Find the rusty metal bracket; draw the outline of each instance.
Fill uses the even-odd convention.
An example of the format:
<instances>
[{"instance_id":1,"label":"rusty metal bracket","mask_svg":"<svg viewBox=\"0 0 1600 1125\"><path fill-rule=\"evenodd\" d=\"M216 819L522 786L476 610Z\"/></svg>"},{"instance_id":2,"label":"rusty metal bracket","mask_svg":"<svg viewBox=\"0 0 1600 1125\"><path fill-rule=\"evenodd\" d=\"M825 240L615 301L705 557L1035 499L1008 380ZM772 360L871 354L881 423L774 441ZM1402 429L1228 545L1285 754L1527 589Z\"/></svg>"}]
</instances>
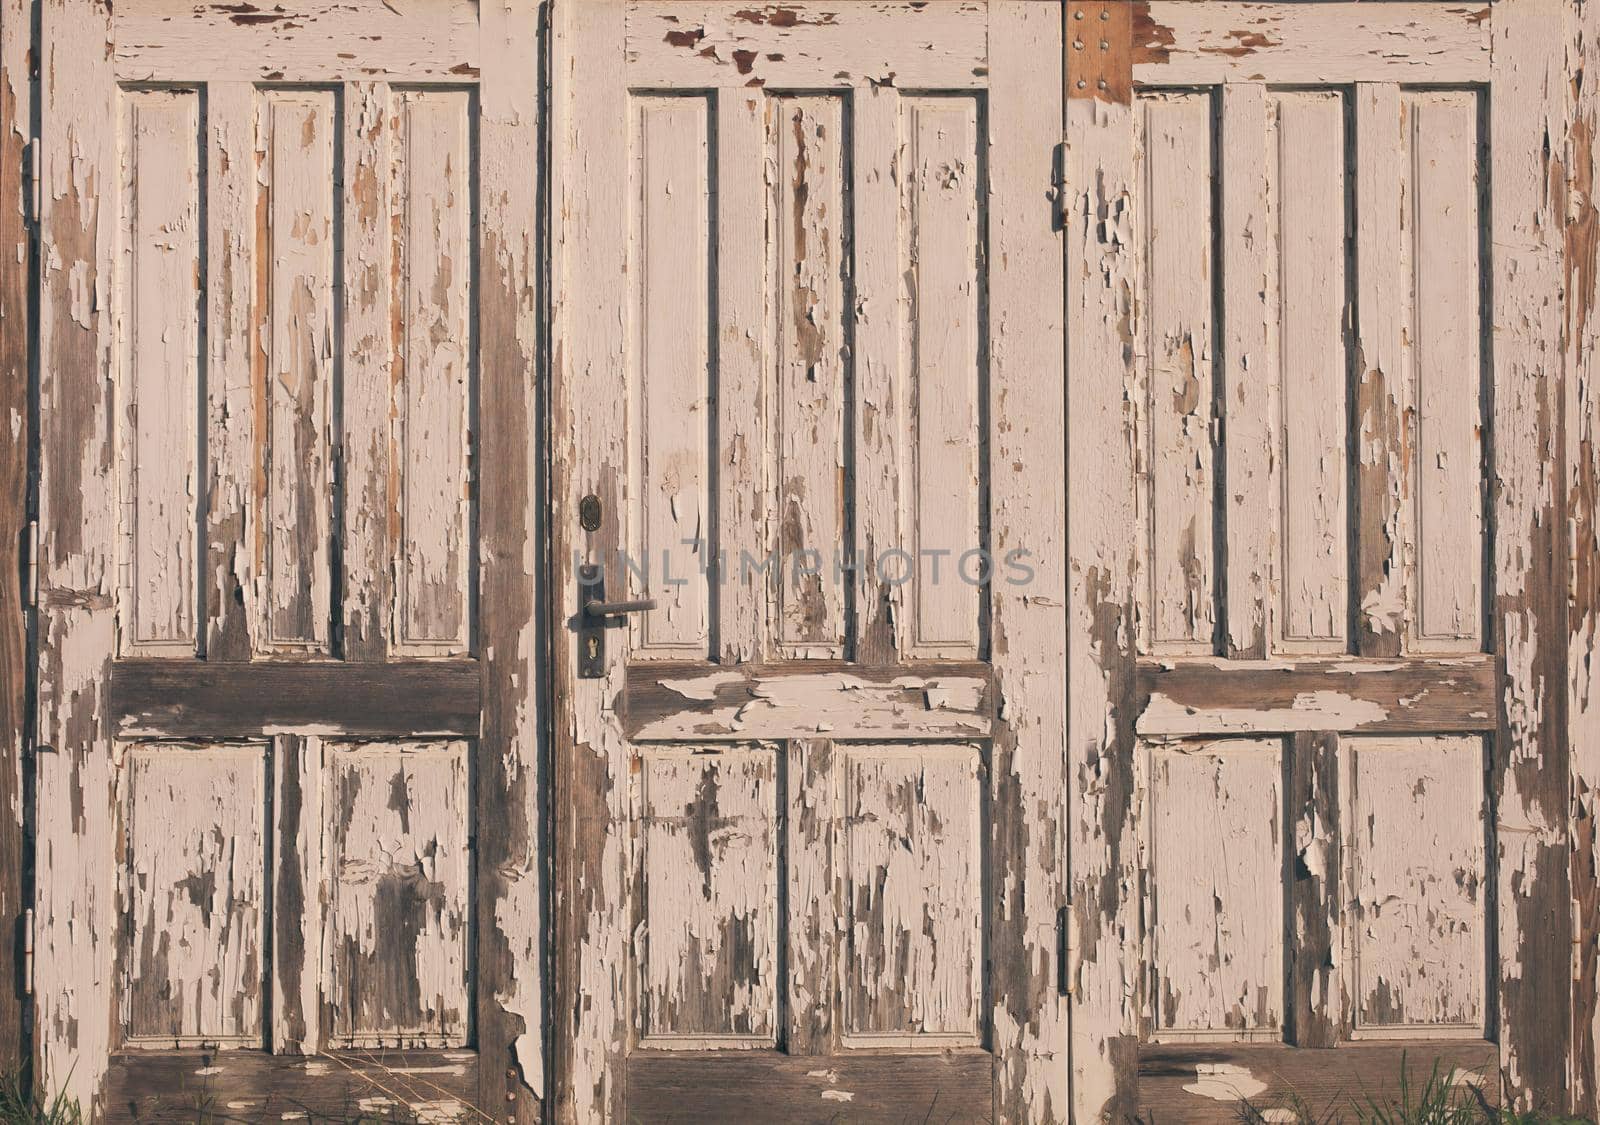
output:
<instances>
[{"instance_id":1,"label":"rusty metal bracket","mask_svg":"<svg viewBox=\"0 0 1600 1125\"><path fill-rule=\"evenodd\" d=\"M1097 0L1090 2L1075 1L1068 5L1066 20L1066 62L1067 95L1069 99L1089 98L1117 104L1130 104L1132 96L1132 52L1133 4L1128 0Z\"/></svg>"}]
</instances>

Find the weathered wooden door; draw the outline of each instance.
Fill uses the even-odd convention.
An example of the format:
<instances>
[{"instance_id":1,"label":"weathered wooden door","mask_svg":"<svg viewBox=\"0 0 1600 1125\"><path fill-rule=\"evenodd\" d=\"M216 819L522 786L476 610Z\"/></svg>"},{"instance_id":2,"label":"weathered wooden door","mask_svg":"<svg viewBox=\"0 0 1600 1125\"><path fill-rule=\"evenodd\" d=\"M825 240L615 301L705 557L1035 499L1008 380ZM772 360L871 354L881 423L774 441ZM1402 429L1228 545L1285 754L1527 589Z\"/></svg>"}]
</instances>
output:
<instances>
[{"instance_id":1,"label":"weathered wooden door","mask_svg":"<svg viewBox=\"0 0 1600 1125\"><path fill-rule=\"evenodd\" d=\"M552 55L556 329L553 397L557 895L556 1099L562 1118L589 1120L1061 1119L1066 1111L1065 999L1057 993L1057 913L1063 904L1063 318L1059 202L1053 189L1061 122L1061 7L1029 0L795 4L578 0L558 18ZM585 615L584 603L652 596L657 608L623 618ZM605 584L580 590L588 566Z\"/></svg>"},{"instance_id":2,"label":"weathered wooden door","mask_svg":"<svg viewBox=\"0 0 1600 1125\"><path fill-rule=\"evenodd\" d=\"M532 507L536 334L537 19L533 4L318 2L268 9L162 0L48 0L41 7L40 657L37 774L37 1020L43 1083L116 1118L161 1102L255 1118L386 1105L485 1106L532 1121L542 1080Z\"/></svg>"},{"instance_id":3,"label":"weathered wooden door","mask_svg":"<svg viewBox=\"0 0 1600 1125\"><path fill-rule=\"evenodd\" d=\"M1567 867L1561 491L1559 257L1564 210L1552 150L1561 147L1563 5L1535 0L1466 7L1429 4L1192 4L1155 1L1143 6L1068 3L1068 118L1068 304L1072 601L1073 1069L1079 1120L1144 1112L1158 1120L1236 1120L1240 1096L1269 1107L1294 1091L1317 1111L1393 1087L1404 1054L1417 1084L1433 1069L1564 1109L1574 963ZM1126 22L1130 51L1112 64L1094 62L1101 11ZM1101 95L1094 65L1116 67Z\"/></svg>"}]
</instances>

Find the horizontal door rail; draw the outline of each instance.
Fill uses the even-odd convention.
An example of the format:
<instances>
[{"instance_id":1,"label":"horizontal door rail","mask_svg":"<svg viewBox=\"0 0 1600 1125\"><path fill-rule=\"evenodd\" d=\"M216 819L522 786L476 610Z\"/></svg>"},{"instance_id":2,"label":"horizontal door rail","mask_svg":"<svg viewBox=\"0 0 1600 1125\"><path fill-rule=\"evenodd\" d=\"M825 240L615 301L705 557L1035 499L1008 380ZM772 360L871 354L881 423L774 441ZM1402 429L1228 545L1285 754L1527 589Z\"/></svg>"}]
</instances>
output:
<instances>
[{"instance_id":1,"label":"horizontal door rail","mask_svg":"<svg viewBox=\"0 0 1600 1125\"><path fill-rule=\"evenodd\" d=\"M1303 731L1413 733L1457 733L1495 730L1495 659L1484 654L1458 658L1347 659L1258 662L1209 660L1141 661L1138 672L1137 733L1145 737L1241 733L1283 733Z\"/></svg>"},{"instance_id":2,"label":"horizontal door rail","mask_svg":"<svg viewBox=\"0 0 1600 1125\"><path fill-rule=\"evenodd\" d=\"M328 733L372 737L477 736L481 703L481 666L474 660L419 660L385 663L299 662L291 663L217 663L155 659L132 659L113 662L108 695L118 735L129 737L243 737L277 733Z\"/></svg>"},{"instance_id":3,"label":"horizontal door rail","mask_svg":"<svg viewBox=\"0 0 1600 1125\"><path fill-rule=\"evenodd\" d=\"M869 668L840 662L799 662L785 665L720 667L703 663L639 663L628 667L624 728L629 739L782 739L823 735L838 739L946 739L987 738L992 732L994 705L990 666L973 661Z\"/></svg>"}]
</instances>

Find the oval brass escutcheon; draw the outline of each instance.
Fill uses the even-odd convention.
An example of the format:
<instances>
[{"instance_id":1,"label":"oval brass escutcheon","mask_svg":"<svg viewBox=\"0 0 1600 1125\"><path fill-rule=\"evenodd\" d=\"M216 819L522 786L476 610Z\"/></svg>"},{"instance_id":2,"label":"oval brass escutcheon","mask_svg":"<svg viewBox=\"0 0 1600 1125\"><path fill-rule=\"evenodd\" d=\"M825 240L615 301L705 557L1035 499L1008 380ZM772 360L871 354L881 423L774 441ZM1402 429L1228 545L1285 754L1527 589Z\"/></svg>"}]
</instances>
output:
<instances>
[{"instance_id":1,"label":"oval brass escutcheon","mask_svg":"<svg viewBox=\"0 0 1600 1125\"><path fill-rule=\"evenodd\" d=\"M595 494L589 494L582 498L579 505L579 514L580 526L585 530L591 532L598 530L602 517L602 507L601 502Z\"/></svg>"}]
</instances>

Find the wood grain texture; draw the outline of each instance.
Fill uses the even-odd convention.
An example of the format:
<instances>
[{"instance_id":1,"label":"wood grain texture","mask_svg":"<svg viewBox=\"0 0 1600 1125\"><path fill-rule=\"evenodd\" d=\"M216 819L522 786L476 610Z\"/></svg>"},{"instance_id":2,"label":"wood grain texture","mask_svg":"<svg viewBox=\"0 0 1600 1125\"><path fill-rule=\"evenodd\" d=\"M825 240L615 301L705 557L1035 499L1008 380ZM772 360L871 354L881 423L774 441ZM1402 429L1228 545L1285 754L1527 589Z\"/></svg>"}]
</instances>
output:
<instances>
[{"instance_id":1,"label":"wood grain texture","mask_svg":"<svg viewBox=\"0 0 1600 1125\"><path fill-rule=\"evenodd\" d=\"M846 1121L946 1120L979 1123L995 1121L990 1094L992 1058L986 1051L958 1050L933 1054L845 1055L827 1060L748 1052L689 1060L657 1054L638 1058L629 1067L628 1098L635 1121L648 1122L694 1121L731 1124L770 1117L775 1107L784 1107L784 1121L819 1124Z\"/></svg>"},{"instance_id":2,"label":"wood grain texture","mask_svg":"<svg viewBox=\"0 0 1600 1125\"><path fill-rule=\"evenodd\" d=\"M1068 592L1066 536L1067 482L1060 470L1066 413L1068 344L1060 201L1038 190L1054 171L1062 118L1061 22L1053 9L1016 0L995 0L990 6L991 79L987 105L988 146L989 442L989 546L997 560L1024 559L1030 566L1027 585L998 581L990 586L990 649L1000 721L989 749L989 958L1001 971L991 971L987 1015L994 1058L994 1117L1055 1123L1068 1117L1067 1009L1057 982L1059 912L1068 902L1067 815L1058 802L1068 790L1065 755L1068 719L1059 671L1065 664L1068 630L1063 628Z\"/></svg>"},{"instance_id":3,"label":"wood grain texture","mask_svg":"<svg viewBox=\"0 0 1600 1125\"><path fill-rule=\"evenodd\" d=\"M1143 661L1139 669L1139 733L1146 736L1197 733L1310 731L1322 730L1415 732L1492 730L1495 725L1495 666L1489 658L1464 658L1408 661L1308 660L1247 664L1195 660L1160 664Z\"/></svg>"},{"instance_id":4,"label":"wood grain texture","mask_svg":"<svg viewBox=\"0 0 1600 1125\"><path fill-rule=\"evenodd\" d=\"M110 305L119 221L116 204L118 95L106 47L110 40L110 10L93 0L57 0L40 8L41 193L39 307L39 592L35 782L37 809L35 896L35 1020L40 1088L66 1092L90 1112L104 1108L103 1083L114 1023L115 987L114 950L119 933L116 897L105 884L115 867L114 780L111 727L104 697L106 672L116 647L117 492L114 443L115 329Z\"/></svg>"},{"instance_id":5,"label":"wood grain texture","mask_svg":"<svg viewBox=\"0 0 1600 1125\"><path fill-rule=\"evenodd\" d=\"M1213 652L1220 581L1216 571L1216 388L1214 382L1212 98L1208 92L1144 94L1137 105L1142 216L1143 349L1139 463L1142 547L1140 593L1141 651L1180 654Z\"/></svg>"},{"instance_id":6,"label":"wood grain texture","mask_svg":"<svg viewBox=\"0 0 1600 1125\"><path fill-rule=\"evenodd\" d=\"M477 128L480 234L475 277L479 385L477 419L477 645L482 657L483 710L474 755L474 1014L470 1025L480 1055L478 1105L525 1125L542 1119L550 1093L546 1068L550 994L547 976L551 886L544 794L555 793L546 774L550 682L543 663L554 631L545 592L549 519L547 484L538 467L545 444L539 413L549 383L544 284L549 251L542 217L549 206L545 110L539 96L540 80L548 83L549 7L540 0L497 0L479 6L482 65Z\"/></svg>"},{"instance_id":7,"label":"wood grain texture","mask_svg":"<svg viewBox=\"0 0 1600 1125\"><path fill-rule=\"evenodd\" d=\"M123 239L116 280L119 351L119 473L123 513L122 652L132 655L194 656L197 650L199 449L198 402L201 352L201 179L200 94L194 90L130 90L122 99L120 206Z\"/></svg>"},{"instance_id":8,"label":"wood grain texture","mask_svg":"<svg viewBox=\"0 0 1600 1125\"><path fill-rule=\"evenodd\" d=\"M361 1114L395 1113L413 1115L420 1119L470 1114L478 1084L479 1057L472 1051L328 1051L314 1058L288 1057L249 1051L134 1052L113 1056L107 1080L108 1119L178 1125L221 1106L246 1120L284 1120L288 1114L305 1119L342 1119Z\"/></svg>"},{"instance_id":9,"label":"wood grain texture","mask_svg":"<svg viewBox=\"0 0 1600 1125\"><path fill-rule=\"evenodd\" d=\"M1600 153L1595 143L1600 115L1592 83L1574 88L1566 167L1567 217L1563 248L1566 386L1566 486L1569 546L1567 648L1568 731L1572 776L1572 886L1575 954L1572 1056L1573 1112L1594 1117L1600 1110L1600 1049L1600 824L1600 661L1596 660L1596 640L1600 633L1600 384L1597 380L1596 334L1600 321L1593 317L1600 294L1600 203L1595 194ZM1600 63L1599 7L1587 0L1566 10L1566 63L1592 73Z\"/></svg>"},{"instance_id":10,"label":"wood grain texture","mask_svg":"<svg viewBox=\"0 0 1600 1125\"><path fill-rule=\"evenodd\" d=\"M108 719L123 736L155 735L232 737L275 732L338 732L352 735L471 734L478 729L484 671L473 661L417 661L382 664L218 664L148 660L117 661L109 666L105 706Z\"/></svg>"},{"instance_id":11,"label":"wood grain texture","mask_svg":"<svg viewBox=\"0 0 1600 1125\"><path fill-rule=\"evenodd\" d=\"M265 180L258 198L257 294L254 309L257 326L257 438L258 572L260 576L258 654L332 653L334 490L334 299L337 265L334 239L335 99L332 91L278 89L258 98L257 168Z\"/></svg>"},{"instance_id":12,"label":"wood grain texture","mask_svg":"<svg viewBox=\"0 0 1600 1125\"><path fill-rule=\"evenodd\" d=\"M1278 611L1277 561L1281 534L1279 459L1275 429L1279 361L1271 235L1273 221L1269 188L1272 164L1267 142L1268 95L1263 83L1237 82L1221 87L1221 242L1223 346L1223 383L1221 415L1225 427L1224 460L1227 656L1259 659L1267 657Z\"/></svg>"},{"instance_id":13,"label":"wood grain texture","mask_svg":"<svg viewBox=\"0 0 1600 1125\"><path fill-rule=\"evenodd\" d=\"M1139 383L1135 358L1139 220L1134 108L1129 104L1074 97L1067 102L1064 219L1066 239L1066 367L1071 376L1066 395L1066 475L1068 523L1067 666L1066 792L1068 796L1071 918L1068 936L1068 986L1073 995L1070 1059L1073 1120L1119 1119L1137 1113L1138 947L1124 936L1138 933L1135 655L1137 643L1136 537L1126 531L1137 526L1134 450L1137 421L1127 405L1137 400ZM1076 64L1067 48L1069 85Z\"/></svg>"},{"instance_id":14,"label":"wood grain texture","mask_svg":"<svg viewBox=\"0 0 1600 1125\"><path fill-rule=\"evenodd\" d=\"M466 0L414 7L392 7L377 0L304 0L291 5L241 7L195 0L156 0L117 11L112 29L117 80L136 82L242 81L308 83L372 80L452 82L477 77L481 51L477 7Z\"/></svg>"},{"instance_id":15,"label":"wood grain texture","mask_svg":"<svg viewBox=\"0 0 1600 1125\"><path fill-rule=\"evenodd\" d=\"M957 89L983 86L987 74L988 12L985 4L968 0L927 4L901 0L864 5L830 0L758 5L736 0L645 0L627 5L626 78L633 88L768 87L775 90L816 88L825 75L827 87L897 86L907 89Z\"/></svg>"},{"instance_id":16,"label":"wood grain texture","mask_svg":"<svg viewBox=\"0 0 1600 1125\"><path fill-rule=\"evenodd\" d=\"M33 13L32 0L9 0L0 7L0 324L8 327L0 333L0 415L10 421L0 438L0 575L23 575L27 548L29 508L35 494L28 469L38 427L31 408L30 353L38 325L29 301L36 264L28 219L32 206L31 178L24 160L28 136L23 124L32 121L35 103ZM0 584L0 920L20 919L25 908L24 879L25 858L23 765L30 675L27 592L20 581ZM24 1026L21 945L14 920L9 943L0 931L0 1068L20 1072L29 1054L30 1029ZM38 162L43 154L34 146L25 159Z\"/></svg>"},{"instance_id":17,"label":"wood grain texture","mask_svg":"<svg viewBox=\"0 0 1600 1125\"><path fill-rule=\"evenodd\" d=\"M469 845L472 823L468 744L403 742L327 745L327 893L322 940L321 986L334 1016L328 1039L336 1047L459 1047L467 1044L469 1029L471 857Z\"/></svg>"},{"instance_id":18,"label":"wood grain texture","mask_svg":"<svg viewBox=\"0 0 1600 1125\"><path fill-rule=\"evenodd\" d=\"M1403 1073L1415 1099L1419 1072L1426 1078L1437 1065L1440 1076L1463 1087L1459 1092L1472 1102L1474 1089L1481 1089L1487 1105L1497 1105L1493 1043L1416 1040L1379 1044L1348 1044L1333 1052L1265 1044L1148 1046L1141 1049L1138 1065L1141 1111L1150 1120L1219 1125L1238 1121L1247 1101L1256 1114L1290 1113L1300 1106L1318 1119L1354 1117L1374 1104L1391 1104L1399 1100Z\"/></svg>"},{"instance_id":19,"label":"wood grain texture","mask_svg":"<svg viewBox=\"0 0 1600 1125\"><path fill-rule=\"evenodd\" d=\"M774 96L773 290L776 319L774 343L777 371L774 470L776 479L777 561L773 568L775 649L790 658L835 658L843 656L847 625L846 585L834 580L837 556L847 548L848 513L844 486L847 361L845 266L847 245L845 101L836 94Z\"/></svg>"},{"instance_id":20,"label":"wood grain texture","mask_svg":"<svg viewBox=\"0 0 1600 1125\"><path fill-rule=\"evenodd\" d=\"M123 751L124 835L130 928L121 988L123 1044L130 1046L172 1048L224 1043L234 1046L260 1046L264 1035L263 1011L267 980L267 829L269 758L265 747L167 744L143 744Z\"/></svg>"},{"instance_id":21,"label":"wood grain texture","mask_svg":"<svg viewBox=\"0 0 1600 1125\"><path fill-rule=\"evenodd\" d=\"M925 664L870 669L848 664L820 664L808 661L774 665L748 665L723 671L699 665L648 665L629 668L624 726L631 738L738 739L756 737L791 737L821 734L839 738L975 737L987 735L992 730L995 696L989 667L971 663Z\"/></svg>"},{"instance_id":22,"label":"wood grain texture","mask_svg":"<svg viewBox=\"0 0 1600 1125\"><path fill-rule=\"evenodd\" d=\"M1483 743L1480 737L1400 739L1346 738L1341 746L1347 855L1350 875L1350 987L1354 1016L1353 1033L1415 1036L1455 1031L1481 1038L1484 1032L1486 943Z\"/></svg>"},{"instance_id":23,"label":"wood grain texture","mask_svg":"<svg viewBox=\"0 0 1600 1125\"><path fill-rule=\"evenodd\" d=\"M1143 813L1148 851L1147 900L1149 1035L1155 1039L1281 1037L1284 1019L1283 742L1259 739L1192 742L1150 748Z\"/></svg>"},{"instance_id":24,"label":"wood grain texture","mask_svg":"<svg viewBox=\"0 0 1600 1125\"><path fill-rule=\"evenodd\" d=\"M1339 736L1327 731L1297 732L1288 742L1288 889L1286 1039L1296 1047L1330 1048L1346 1038L1349 1026L1344 931L1344 865L1340 825L1347 815L1339 782Z\"/></svg>"},{"instance_id":25,"label":"wood grain texture","mask_svg":"<svg viewBox=\"0 0 1600 1125\"><path fill-rule=\"evenodd\" d=\"M1565 130L1567 88L1559 53L1565 8L1551 0L1512 0L1498 8L1493 25L1490 176L1493 184L1492 244L1497 247L1491 281L1494 306L1492 514L1495 529L1491 576L1499 706L1490 773L1490 800L1495 812L1496 880L1500 1067L1509 1104L1563 1112L1569 1096L1567 1069L1572 1028L1572 918L1569 886L1571 790L1565 683L1568 651L1566 586L1563 418L1564 369L1560 346L1561 207L1550 187L1565 174L1546 144Z\"/></svg>"},{"instance_id":26,"label":"wood grain texture","mask_svg":"<svg viewBox=\"0 0 1600 1125\"><path fill-rule=\"evenodd\" d=\"M1182 0L1153 0L1135 5L1133 67L1135 82L1169 85L1202 85L1232 81L1262 81L1278 85L1310 85L1373 81L1465 84L1484 81L1490 74L1491 40L1487 6L1402 2L1363 7L1354 2L1320 4L1310 7L1279 3L1219 2L1197 7Z\"/></svg>"},{"instance_id":27,"label":"wood grain texture","mask_svg":"<svg viewBox=\"0 0 1600 1125\"><path fill-rule=\"evenodd\" d=\"M641 753L641 828L640 853L644 947L640 954L640 1043L647 1047L719 1048L775 1046L778 1024L780 788L777 748L769 745L701 753L682 747Z\"/></svg>"},{"instance_id":28,"label":"wood grain texture","mask_svg":"<svg viewBox=\"0 0 1600 1125\"><path fill-rule=\"evenodd\" d=\"M643 570L641 584L658 600L659 610L634 618L635 651L640 658L707 657L711 642L710 521L712 372L710 365L712 173L710 103L706 97L635 97L629 126L633 136L630 265L632 284L629 311L630 411L634 538L631 545L635 565ZM725 180L748 177L751 169L731 169Z\"/></svg>"}]
</instances>

